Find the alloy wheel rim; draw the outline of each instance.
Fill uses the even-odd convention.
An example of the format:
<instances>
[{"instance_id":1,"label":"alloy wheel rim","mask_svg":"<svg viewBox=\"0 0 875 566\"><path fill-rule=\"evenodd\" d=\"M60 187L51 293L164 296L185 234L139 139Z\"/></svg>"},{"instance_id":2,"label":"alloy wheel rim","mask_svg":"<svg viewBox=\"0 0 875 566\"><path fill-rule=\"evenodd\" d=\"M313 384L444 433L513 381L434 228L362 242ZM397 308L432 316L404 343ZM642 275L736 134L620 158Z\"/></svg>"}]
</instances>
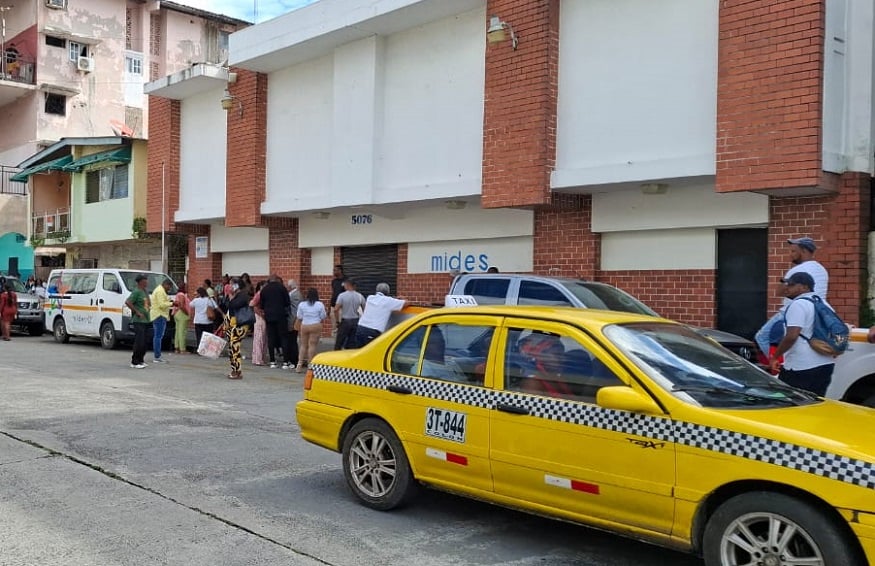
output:
<instances>
[{"instance_id":1,"label":"alloy wheel rim","mask_svg":"<svg viewBox=\"0 0 875 566\"><path fill-rule=\"evenodd\" d=\"M367 431L358 435L354 440L350 450L349 461L351 476L357 488L366 495L373 498L383 497L391 491L395 483L397 466L396 458L391 446L385 437L374 431Z\"/></svg>"},{"instance_id":2,"label":"alloy wheel rim","mask_svg":"<svg viewBox=\"0 0 875 566\"><path fill-rule=\"evenodd\" d=\"M746 514L734 520L726 529L721 540L721 563L725 566L788 566L792 565L825 566L823 554L810 535L796 523L783 516L772 513L761 512Z\"/></svg>"}]
</instances>

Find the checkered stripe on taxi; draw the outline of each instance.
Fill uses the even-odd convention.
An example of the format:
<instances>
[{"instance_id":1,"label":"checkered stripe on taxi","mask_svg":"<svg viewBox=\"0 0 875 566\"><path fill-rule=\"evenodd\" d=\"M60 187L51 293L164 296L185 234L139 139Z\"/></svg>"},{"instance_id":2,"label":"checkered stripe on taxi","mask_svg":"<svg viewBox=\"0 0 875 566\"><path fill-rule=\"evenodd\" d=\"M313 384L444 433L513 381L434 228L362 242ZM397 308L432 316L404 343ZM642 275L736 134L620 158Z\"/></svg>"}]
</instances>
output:
<instances>
[{"instance_id":1,"label":"checkered stripe on taxi","mask_svg":"<svg viewBox=\"0 0 875 566\"><path fill-rule=\"evenodd\" d=\"M775 465L867 488L875 488L875 464L801 446L742 433L658 417L613 410L562 399L550 398L513 392L491 390L476 386L317 364L311 367L317 379L384 390L390 386L403 387L422 397L490 409L500 404L508 404L527 409L529 415L550 420L591 427L661 441L665 441Z\"/></svg>"}]
</instances>

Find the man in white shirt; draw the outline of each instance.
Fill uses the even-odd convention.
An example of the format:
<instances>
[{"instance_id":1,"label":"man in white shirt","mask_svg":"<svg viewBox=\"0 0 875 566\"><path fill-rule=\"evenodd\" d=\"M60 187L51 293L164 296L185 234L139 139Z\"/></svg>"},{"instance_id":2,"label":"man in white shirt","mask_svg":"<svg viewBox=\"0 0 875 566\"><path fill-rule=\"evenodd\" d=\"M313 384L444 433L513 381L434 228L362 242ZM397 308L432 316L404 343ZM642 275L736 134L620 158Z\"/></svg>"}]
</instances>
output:
<instances>
[{"instance_id":1,"label":"man in white shirt","mask_svg":"<svg viewBox=\"0 0 875 566\"><path fill-rule=\"evenodd\" d=\"M358 322L356 333L357 347L363 347L385 331L391 314L401 310L410 303L404 299L389 297L390 289L388 283L379 283L376 287L376 294L372 295L367 298L364 311Z\"/></svg>"},{"instance_id":2,"label":"man in white shirt","mask_svg":"<svg viewBox=\"0 0 875 566\"><path fill-rule=\"evenodd\" d=\"M774 371L778 369L780 356L785 356L778 378L782 381L792 386L824 396L830 383L835 363L834 357L816 352L807 341L812 337L816 315L814 303L806 299L815 295L816 285L812 276L805 272L796 272L784 281L786 287L785 294L791 303L785 308L786 334L769 360L770 368Z\"/></svg>"},{"instance_id":3,"label":"man in white shirt","mask_svg":"<svg viewBox=\"0 0 875 566\"><path fill-rule=\"evenodd\" d=\"M807 236L795 239L789 239L791 261L793 265L785 274L783 280L788 280L793 274L801 272L807 273L812 276L817 295L825 302L829 301L827 296L829 279L828 273L824 266L813 258L817 247L813 239ZM770 336L775 325L783 321L784 311L791 301L785 297L782 308L770 319L766 322L756 334L755 340L761 351L768 357L771 343Z\"/></svg>"}]
</instances>

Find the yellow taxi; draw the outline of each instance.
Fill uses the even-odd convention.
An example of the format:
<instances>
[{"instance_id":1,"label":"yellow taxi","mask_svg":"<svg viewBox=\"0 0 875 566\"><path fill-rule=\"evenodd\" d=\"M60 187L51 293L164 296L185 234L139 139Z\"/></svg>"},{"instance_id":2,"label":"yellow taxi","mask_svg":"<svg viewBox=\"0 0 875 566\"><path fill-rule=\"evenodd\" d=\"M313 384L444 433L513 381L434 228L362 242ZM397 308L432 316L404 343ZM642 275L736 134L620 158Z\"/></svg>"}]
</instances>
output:
<instances>
[{"instance_id":1,"label":"yellow taxi","mask_svg":"<svg viewBox=\"0 0 875 566\"><path fill-rule=\"evenodd\" d=\"M420 484L701 554L707 565L863 565L875 557L875 411L832 401L787 386L687 326L658 318L586 309L500 306L428 310L395 326L363 349L324 353L314 358L306 376L304 398L296 408L303 439L342 454L344 475L352 492L367 506L386 511L408 501Z\"/></svg>"}]
</instances>

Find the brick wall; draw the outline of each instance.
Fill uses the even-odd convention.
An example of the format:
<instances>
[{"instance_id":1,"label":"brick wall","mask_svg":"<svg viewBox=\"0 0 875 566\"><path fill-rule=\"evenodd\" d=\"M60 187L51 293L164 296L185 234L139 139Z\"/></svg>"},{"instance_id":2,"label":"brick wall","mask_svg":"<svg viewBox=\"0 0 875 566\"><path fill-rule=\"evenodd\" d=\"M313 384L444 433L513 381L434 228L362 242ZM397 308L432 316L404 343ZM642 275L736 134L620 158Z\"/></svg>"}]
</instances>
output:
<instances>
[{"instance_id":1,"label":"brick wall","mask_svg":"<svg viewBox=\"0 0 875 566\"><path fill-rule=\"evenodd\" d=\"M408 300L417 305L430 306L443 303L454 277L448 273L418 273L412 274L408 273L408 244L398 244L398 264L397 279L398 289L391 291L397 296Z\"/></svg>"},{"instance_id":2,"label":"brick wall","mask_svg":"<svg viewBox=\"0 0 875 566\"><path fill-rule=\"evenodd\" d=\"M716 270L703 270L658 270L636 271L602 271L597 274L596 280L614 285L639 299L663 317L689 324L705 327L716 327Z\"/></svg>"},{"instance_id":3,"label":"brick wall","mask_svg":"<svg viewBox=\"0 0 875 566\"><path fill-rule=\"evenodd\" d=\"M769 253L769 272L770 290L775 294L770 298L769 311L774 312L780 305L777 282L791 265L787 239L803 236L813 237L819 247L814 257L827 268L830 277L828 301L847 323L859 324L859 308L866 299L868 278L867 241L870 219L871 180L867 174L847 173L841 177L839 194L817 197L770 198Z\"/></svg>"},{"instance_id":4,"label":"brick wall","mask_svg":"<svg viewBox=\"0 0 875 566\"><path fill-rule=\"evenodd\" d=\"M749 0L723 0L720 7L719 30L717 133L717 188L719 192L817 187L833 189L821 171L823 57L825 0L775 0L757 3Z\"/></svg>"},{"instance_id":5,"label":"brick wall","mask_svg":"<svg viewBox=\"0 0 875 566\"><path fill-rule=\"evenodd\" d=\"M222 253L208 253L207 258L197 260L195 250L195 237L200 236L210 236L210 227L206 225L178 224L178 228L188 235L188 261L187 282L191 296L197 288L202 285L205 279L211 279L214 285L221 281L222 271Z\"/></svg>"},{"instance_id":6,"label":"brick wall","mask_svg":"<svg viewBox=\"0 0 875 566\"><path fill-rule=\"evenodd\" d=\"M592 279L599 266L600 250L600 235L591 233L591 218L592 212L591 197L587 195L571 195L553 194L553 206L537 207L534 213L534 247L533 262L534 272L542 275L576 277Z\"/></svg>"},{"instance_id":7,"label":"brick wall","mask_svg":"<svg viewBox=\"0 0 875 566\"><path fill-rule=\"evenodd\" d=\"M232 69L238 76L236 84L229 85L229 91L236 99L234 105L227 113L227 135L228 145L226 175L226 215L225 224L230 227L247 226L258 226L261 222L260 207L265 198L266 166L267 92L267 75L239 69Z\"/></svg>"},{"instance_id":8,"label":"brick wall","mask_svg":"<svg viewBox=\"0 0 875 566\"><path fill-rule=\"evenodd\" d=\"M286 282L291 278L301 283L303 274L302 267L302 251L298 246L298 220L293 218L262 217L262 225L269 229L269 268L271 272L277 274Z\"/></svg>"},{"instance_id":9,"label":"brick wall","mask_svg":"<svg viewBox=\"0 0 875 566\"><path fill-rule=\"evenodd\" d=\"M519 39L518 50L512 50L510 40L496 44L487 44L485 60L486 69L484 110L482 206L488 208L549 204L549 177L555 163L556 108L558 85L558 46L559 0L538 0L523 2L516 0L487 0L487 14L496 14L513 26Z\"/></svg>"},{"instance_id":10,"label":"brick wall","mask_svg":"<svg viewBox=\"0 0 875 566\"><path fill-rule=\"evenodd\" d=\"M176 228L173 222L174 214L179 206L179 184L180 162L179 158L180 136L180 101L150 96L148 100L149 108L149 134L147 176L147 231L154 233L160 232L163 224L166 232L175 232ZM161 219L162 203L162 177L165 184L164 191L166 218ZM164 172L162 176L162 164Z\"/></svg>"}]
</instances>

